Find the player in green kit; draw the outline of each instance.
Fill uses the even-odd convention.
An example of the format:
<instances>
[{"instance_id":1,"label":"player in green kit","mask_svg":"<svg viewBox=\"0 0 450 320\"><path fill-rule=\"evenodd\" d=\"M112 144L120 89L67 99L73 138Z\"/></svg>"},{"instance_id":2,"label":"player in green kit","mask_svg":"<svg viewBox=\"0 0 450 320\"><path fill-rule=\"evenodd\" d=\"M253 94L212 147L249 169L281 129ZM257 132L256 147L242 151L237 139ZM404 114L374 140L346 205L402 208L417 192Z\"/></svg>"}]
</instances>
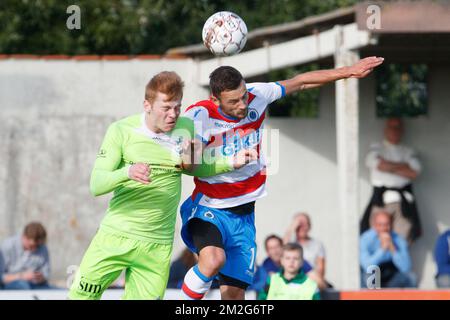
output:
<instances>
[{"instance_id":1,"label":"player in green kit","mask_svg":"<svg viewBox=\"0 0 450 320\"><path fill-rule=\"evenodd\" d=\"M125 293L122 299L162 299L167 284L176 218L176 212L180 198L182 173L199 176L208 176L227 172L240 167L251 161L245 155L240 157L243 161L223 158L211 163L194 164L194 155L201 154L194 146L202 144L193 140L195 134L193 121L184 117L179 118L183 88L183 82L175 72L161 72L152 78L146 87L144 106L144 113L128 117L111 124L105 136L92 171L90 187L92 193L96 196L115 191L105 215L97 232L83 258L69 293L69 299L100 299L103 293L118 276L125 270Z\"/></svg>"}]
</instances>

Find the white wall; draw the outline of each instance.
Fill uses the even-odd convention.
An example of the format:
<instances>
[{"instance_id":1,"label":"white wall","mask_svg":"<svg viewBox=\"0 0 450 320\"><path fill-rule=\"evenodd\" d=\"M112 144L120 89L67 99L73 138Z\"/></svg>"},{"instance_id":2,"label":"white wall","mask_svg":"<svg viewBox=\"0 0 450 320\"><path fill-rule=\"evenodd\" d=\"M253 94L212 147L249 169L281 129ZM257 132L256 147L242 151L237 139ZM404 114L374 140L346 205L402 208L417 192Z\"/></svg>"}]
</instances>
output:
<instances>
[{"instance_id":1,"label":"white wall","mask_svg":"<svg viewBox=\"0 0 450 320\"><path fill-rule=\"evenodd\" d=\"M42 220L48 228L54 278L65 280L67 266L78 264L104 213L109 197L92 198L88 190L89 175L99 145L109 122L132 113L140 112L145 83L154 74L163 70L176 70L186 82L185 105L207 97L207 91L194 85L196 66L191 60L64 61L31 60L0 60L0 163L0 239L19 231L26 222L35 219ZM268 197L257 202L256 213L258 252L258 263L265 257L263 246L264 238L271 233L283 234L294 213L301 210L311 213L313 226L312 235L324 241L327 252L327 277L336 287L340 288L342 237L338 212L334 96L334 85L322 88L319 119L268 119L266 128L280 129L279 173L268 177ZM431 253L437 233L450 225L447 200L450 187L450 115L449 109L450 93L448 89L450 67L432 67L430 79L430 106L429 117L407 120L405 143L418 147L425 169L415 186L426 235L413 246L414 268L422 275L421 288L434 288L433 276L435 271ZM361 80L360 164L371 141L381 139L383 122L375 117L373 78ZM362 213L370 194L367 171L362 165L360 184ZM183 177L183 200L189 195L193 187L191 178ZM179 217L175 238L174 259L183 247L179 234Z\"/></svg>"},{"instance_id":2,"label":"white wall","mask_svg":"<svg viewBox=\"0 0 450 320\"><path fill-rule=\"evenodd\" d=\"M109 196L94 198L89 194L89 177L99 146L108 126L112 121L131 114L141 112L145 85L154 74L163 70L176 70L186 82L185 99L192 100L204 91L193 84L193 63L189 60L128 60L124 61L26 60L0 60L0 165L0 240L21 231L24 225L31 220L41 220L48 229L54 279L66 279L67 266L78 265L105 212Z\"/></svg>"}]
</instances>

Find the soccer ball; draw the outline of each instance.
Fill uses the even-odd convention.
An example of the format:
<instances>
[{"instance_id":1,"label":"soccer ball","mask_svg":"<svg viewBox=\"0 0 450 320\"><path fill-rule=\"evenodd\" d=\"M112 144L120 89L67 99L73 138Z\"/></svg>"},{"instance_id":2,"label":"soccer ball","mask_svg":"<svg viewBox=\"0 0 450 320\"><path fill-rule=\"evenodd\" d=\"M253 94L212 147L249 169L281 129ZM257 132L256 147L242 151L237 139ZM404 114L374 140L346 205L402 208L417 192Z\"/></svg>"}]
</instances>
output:
<instances>
[{"instance_id":1,"label":"soccer ball","mask_svg":"<svg viewBox=\"0 0 450 320\"><path fill-rule=\"evenodd\" d=\"M222 11L214 14L208 18L203 27L202 36L204 44L215 56L230 56L239 53L245 46L247 39L247 28L245 23L237 14L227 11Z\"/></svg>"}]
</instances>

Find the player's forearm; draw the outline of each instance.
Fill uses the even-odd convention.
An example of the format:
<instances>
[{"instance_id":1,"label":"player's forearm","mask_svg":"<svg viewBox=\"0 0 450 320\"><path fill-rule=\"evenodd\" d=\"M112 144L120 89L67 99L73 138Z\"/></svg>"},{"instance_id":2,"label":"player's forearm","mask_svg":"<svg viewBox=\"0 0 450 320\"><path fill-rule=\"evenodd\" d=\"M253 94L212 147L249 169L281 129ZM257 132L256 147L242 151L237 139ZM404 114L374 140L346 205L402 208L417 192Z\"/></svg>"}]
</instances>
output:
<instances>
[{"instance_id":1,"label":"player's forearm","mask_svg":"<svg viewBox=\"0 0 450 320\"><path fill-rule=\"evenodd\" d=\"M320 87L324 84L307 84L305 85L304 85L302 90L304 90L316 88Z\"/></svg>"},{"instance_id":2,"label":"player's forearm","mask_svg":"<svg viewBox=\"0 0 450 320\"><path fill-rule=\"evenodd\" d=\"M280 81L280 84L284 85L286 89L286 94L287 94L301 90L317 87L323 85L327 83L332 82L352 76L348 67L342 67L342 68L323 70L312 71L297 75L293 78L284 81Z\"/></svg>"},{"instance_id":3,"label":"player's forearm","mask_svg":"<svg viewBox=\"0 0 450 320\"><path fill-rule=\"evenodd\" d=\"M183 173L193 176L200 177L205 177L212 176L232 171L234 168L232 163L231 158L223 157L219 158L212 162L206 161L204 158L202 162L203 163L194 165L191 170L184 170Z\"/></svg>"},{"instance_id":4,"label":"player's forearm","mask_svg":"<svg viewBox=\"0 0 450 320\"><path fill-rule=\"evenodd\" d=\"M302 74L298 75L299 81L304 83L306 85L316 85L320 84L321 85L350 77L351 75L350 71L348 67L340 67L342 68L323 70L312 71Z\"/></svg>"},{"instance_id":5,"label":"player's forearm","mask_svg":"<svg viewBox=\"0 0 450 320\"><path fill-rule=\"evenodd\" d=\"M183 173L184 173L188 174L194 172L198 167L198 165L194 164L187 164L183 163L182 162L181 167L183 171Z\"/></svg>"},{"instance_id":6,"label":"player's forearm","mask_svg":"<svg viewBox=\"0 0 450 320\"><path fill-rule=\"evenodd\" d=\"M129 179L128 174L128 166L123 167L123 168L112 171L102 169L94 168L91 175L90 184L90 189L91 193L95 196L103 195L112 191L122 183Z\"/></svg>"}]
</instances>

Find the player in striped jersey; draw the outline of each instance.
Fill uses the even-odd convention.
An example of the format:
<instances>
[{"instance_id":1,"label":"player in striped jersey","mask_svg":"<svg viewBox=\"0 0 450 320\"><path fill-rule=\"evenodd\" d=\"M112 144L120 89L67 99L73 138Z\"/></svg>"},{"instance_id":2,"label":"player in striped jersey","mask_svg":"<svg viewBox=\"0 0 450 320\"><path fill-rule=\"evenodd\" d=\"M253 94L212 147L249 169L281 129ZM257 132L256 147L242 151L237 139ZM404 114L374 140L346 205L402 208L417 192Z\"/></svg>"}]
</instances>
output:
<instances>
[{"instance_id":1,"label":"player in striped jersey","mask_svg":"<svg viewBox=\"0 0 450 320\"><path fill-rule=\"evenodd\" d=\"M143 113L132 115L112 123L106 133L91 174L90 189L95 196L113 192L107 211L97 232L83 258L69 293L69 299L100 299L103 293L118 276L125 270L125 291L123 299L163 299L169 274L169 267L172 251L177 209L181 193L181 173L197 176L205 176L230 171L244 165L233 157L223 157L212 163L195 166L195 146L193 121L185 117L179 117L184 83L176 73L164 71L154 76L146 86ZM239 154L245 154L244 150Z\"/></svg>"},{"instance_id":2,"label":"player in striped jersey","mask_svg":"<svg viewBox=\"0 0 450 320\"><path fill-rule=\"evenodd\" d=\"M244 149L255 150L258 159L237 170L210 177L195 178L195 191L183 204L180 210L183 224L181 232L183 240L192 251L199 254L199 263L187 272L182 289L183 293L187 299L201 299L208 290L214 277L218 274L222 299L244 299L247 286L252 283L254 274L256 253L254 215L255 201L266 195L265 186L266 177L264 156L260 152L260 147L266 107L272 102L286 95L302 90L317 87L340 79L365 77L377 66L383 62L383 58L371 57L361 60L352 66L329 70L323 70L308 72L283 81L267 83L246 83L239 71L229 66L222 66L213 71L210 76L211 99L198 102L188 108L184 115L194 121L195 131L204 144L204 155L225 156L233 155Z\"/></svg>"}]
</instances>

